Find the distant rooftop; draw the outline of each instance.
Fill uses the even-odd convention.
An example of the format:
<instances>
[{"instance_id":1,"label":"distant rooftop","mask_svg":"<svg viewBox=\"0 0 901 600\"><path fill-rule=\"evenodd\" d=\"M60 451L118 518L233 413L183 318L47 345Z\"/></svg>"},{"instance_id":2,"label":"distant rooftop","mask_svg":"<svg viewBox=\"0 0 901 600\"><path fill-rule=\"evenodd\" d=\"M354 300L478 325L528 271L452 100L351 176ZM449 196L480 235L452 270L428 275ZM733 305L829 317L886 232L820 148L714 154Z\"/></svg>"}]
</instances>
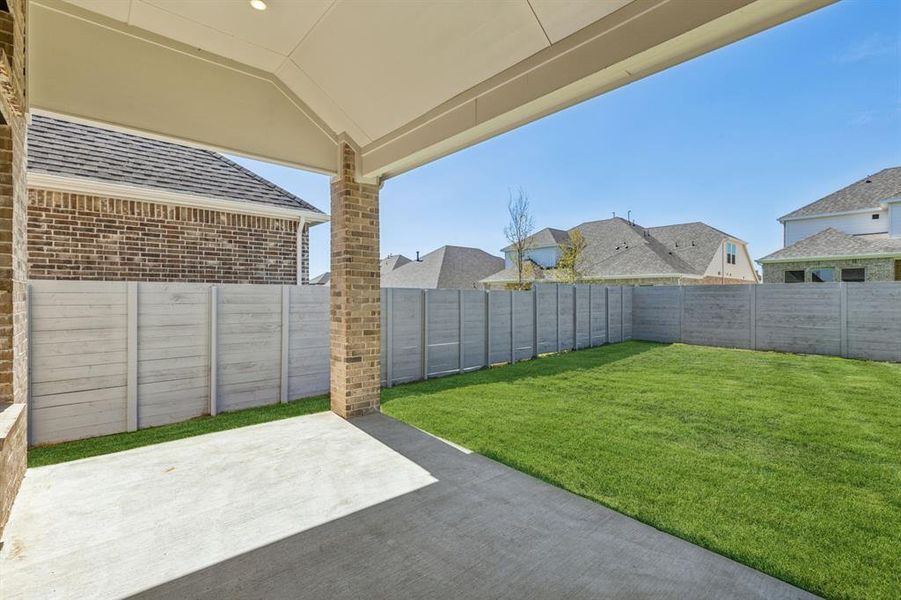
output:
<instances>
[{"instance_id":1,"label":"distant rooftop","mask_svg":"<svg viewBox=\"0 0 901 600\"><path fill-rule=\"evenodd\" d=\"M901 197L901 167L894 167L885 169L858 181L781 217L780 220L787 219L878 208L880 203L892 198Z\"/></svg>"}]
</instances>

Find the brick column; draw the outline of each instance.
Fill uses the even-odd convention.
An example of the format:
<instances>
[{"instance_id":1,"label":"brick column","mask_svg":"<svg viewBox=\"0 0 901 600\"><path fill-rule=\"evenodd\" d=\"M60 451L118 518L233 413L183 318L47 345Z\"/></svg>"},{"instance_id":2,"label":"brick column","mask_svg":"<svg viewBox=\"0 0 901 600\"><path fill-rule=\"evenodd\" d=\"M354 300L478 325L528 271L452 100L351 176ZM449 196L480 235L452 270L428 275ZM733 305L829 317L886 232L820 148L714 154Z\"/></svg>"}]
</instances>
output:
<instances>
[{"instance_id":1,"label":"brick column","mask_svg":"<svg viewBox=\"0 0 901 600\"><path fill-rule=\"evenodd\" d=\"M356 152L347 142L341 142L339 171L331 184L331 258L330 361L331 373L330 390L332 411L346 418L379 411L380 377L380 280L379 257L379 185L357 182Z\"/></svg>"},{"instance_id":2,"label":"brick column","mask_svg":"<svg viewBox=\"0 0 901 600\"><path fill-rule=\"evenodd\" d=\"M7 0L0 9L0 532L5 523L26 467L26 418L22 407L27 400L28 380L27 349L27 250L26 227L27 197L25 171L26 165L25 36L26 2L22 0Z\"/></svg>"}]
</instances>

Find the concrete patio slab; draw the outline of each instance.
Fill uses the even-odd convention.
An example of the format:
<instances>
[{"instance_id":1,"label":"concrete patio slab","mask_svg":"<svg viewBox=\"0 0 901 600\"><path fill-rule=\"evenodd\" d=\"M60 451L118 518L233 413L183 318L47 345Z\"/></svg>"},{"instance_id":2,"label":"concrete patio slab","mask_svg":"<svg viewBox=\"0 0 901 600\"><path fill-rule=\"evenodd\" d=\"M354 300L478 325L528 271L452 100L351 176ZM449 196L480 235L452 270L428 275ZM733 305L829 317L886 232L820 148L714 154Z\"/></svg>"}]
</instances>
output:
<instances>
[{"instance_id":1,"label":"concrete patio slab","mask_svg":"<svg viewBox=\"0 0 901 600\"><path fill-rule=\"evenodd\" d=\"M814 598L808 593L475 454L468 453L385 416L374 415L345 422L330 414L319 414L30 471L0 552L3 598L121 597L135 594L142 598L453 598L458 599L621 598Z\"/></svg>"}]
</instances>

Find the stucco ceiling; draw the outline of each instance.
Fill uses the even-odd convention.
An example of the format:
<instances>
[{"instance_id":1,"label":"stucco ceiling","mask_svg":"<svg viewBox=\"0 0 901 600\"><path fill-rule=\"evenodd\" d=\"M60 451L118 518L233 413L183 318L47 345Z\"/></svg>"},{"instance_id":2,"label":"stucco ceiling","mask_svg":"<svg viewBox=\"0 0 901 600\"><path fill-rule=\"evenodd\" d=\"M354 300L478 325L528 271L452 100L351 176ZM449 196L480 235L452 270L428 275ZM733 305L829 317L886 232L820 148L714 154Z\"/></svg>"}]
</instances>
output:
<instances>
[{"instance_id":1,"label":"stucco ceiling","mask_svg":"<svg viewBox=\"0 0 901 600\"><path fill-rule=\"evenodd\" d=\"M216 145L224 149L328 171L328 147L343 133L361 147L372 174L393 174L726 43L817 8L832 0L436 0L267 0L267 10L254 10L248 0L31 0L32 97L36 108ZM181 104L162 98L161 88L183 96ZM252 140L252 129L266 128L269 139ZM73 90L81 82L87 82L94 90ZM260 87L267 80L278 89ZM248 81L239 85L236 72ZM153 125L165 116L172 121Z\"/></svg>"}]
</instances>

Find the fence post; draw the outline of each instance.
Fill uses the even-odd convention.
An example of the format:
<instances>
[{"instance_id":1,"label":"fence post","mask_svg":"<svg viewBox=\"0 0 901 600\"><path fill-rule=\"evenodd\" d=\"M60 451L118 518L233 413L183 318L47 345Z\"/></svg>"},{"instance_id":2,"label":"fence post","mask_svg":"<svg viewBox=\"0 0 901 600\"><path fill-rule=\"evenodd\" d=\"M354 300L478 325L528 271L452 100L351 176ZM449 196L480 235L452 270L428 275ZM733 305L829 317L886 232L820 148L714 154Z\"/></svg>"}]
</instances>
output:
<instances>
[{"instance_id":1,"label":"fence post","mask_svg":"<svg viewBox=\"0 0 901 600\"><path fill-rule=\"evenodd\" d=\"M844 357L848 357L849 353L848 344L848 312L847 289L847 283L843 282L839 282L840 302L840 336L841 344L840 342L841 356Z\"/></svg>"},{"instance_id":2,"label":"fence post","mask_svg":"<svg viewBox=\"0 0 901 600\"><path fill-rule=\"evenodd\" d=\"M287 284L282 286L281 309L281 349L280 372L280 403L288 403L288 385L290 326L290 288Z\"/></svg>"},{"instance_id":3,"label":"fence post","mask_svg":"<svg viewBox=\"0 0 901 600\"><path fill-rule=\"evenodd\" d=\"M217 336L218 311L217 288L211 285L210 290L209 312L210 328L210 388L209 409L211 417L217 415L217 364L218 360L217 353L217 347L218 343Z\"/></svg>"},{"instance_id":4,"label":"fence post","mask_svg":"<svg viewBox=\"0 0 901 600\"><path fill-rule=\"evenodd\" d=\"M26 308L27 330L26 353L27 351L27 369L28 379L26 405L26 418L27 422L26 427L26 442L27 446L32 446L34 437L33 432L33 403L32 399L33 363L33 314L32 305L33 287L29 282L26 286Z\"/></svg>"},{"instance_id":5,"label":"fence post","mask_svg":"<svg viewBox=\"0 0 901 600\"><path fill-rule=\"evenodd\" d=\"M394 288L386 288L386 300L385 304L386 316L386 385L389 388L393 386L393 315L394 293Z\"/></svg>"},{"instance_id":6,"label":"fence post","mask_svg":"<svg viewBox=\"0 0 901 600\"><path fill-rule=\"evenodd\" d=\"M620 342L625 342L624 329L624 286L620 284L620 338Z\"/></svg>"},{"instance_id":7,"label":"fence post","mask_svg":"<svg viewBox=\"0 0 901 600\"><path fill-rule=\"evenodd\" d=\"M126 409L127 423L127 431L132 432L137 430L138 426L137 366L138 360L137 337L138 315L138 282L127 282L126 286L127 300L127 401Z\"/></svg>"},{"instance_id":8,"label":"fence post","mask_svg":"<svg viewBox=\"0 0 901 600\"><path fill-rule=\"evenodd\" d=\"M533 358L538 358L538 299L537 286L534 282L532 285L533 309L533 354L532 352Z\"/></svg>"},{"instance_id":9,"label":"fence post","mask_svg":"<svg viewBox=\"0 0 901 600\"><path fill-rule=\"evenodd\" d=\"M458 291L458 344L459 356L458 360L459 364L459 373L464 373L464 307L462 289Z\"/></svg>"},{"instance_id":10,"label":"fence post","mask_svg":"<svg viewBox=\"0 0 901 600\"><path fill-rule=\"evenodd\" d=\"M428 380L428 361L429 357L428 344L428 290L424 289L421 296L422 310L422 367L423 365L422 380Z\"/></svg>"},{"instance_id":11,"label":"fence post","mask_svg":"<svg viewBox=\"0 0 901 600\"><path fill-rule=\"evenodd\" d=\"M588 346L590 349L593 345L593 328L592 324L593 310L592 306L593 298L592 289L593 285L589 283L588 286Z\"/></svg>"},{"instance_id":12,"label":"fence post","mask_svg":"<svg viewBox=\"0 0 901 600\"><path fill-rule=\"evenodd\" d=\"M573 346L572 350L578 350L578 330L577 307L577 302L578 288L576 284L572 284L573 310L572 308L573 323Z\"/></svg>"},{"instance_id":13,"label":"fence post","mask_svg":"<svg viewBox=\"0 0 901 600\"><path fill-rule=\"evenodd\" d=\"M488 367L491 365L490 356L490 289L486 289L485 292L485 360L485 366Z\"/></svg>"},{"instance_id":14,"label":"fence post","mask_svg":"<svg viewBox=\"0 0 901 600\"><path fill-rule=\"evenodd\" d=\"M556 351L558 354L561 350L560 339L560 295L560 288L559 284L555 284L556 290L555 314L556 332Z\"/></svg>"},{"instance_id":15,"label":"fence post","mask_svg":"<svg viewBox=\"0 0 901 600\"><path fill-rule=\"evenodd\" d=\"M605 339L604 344L610 344L610 321L609 298L609 287L605 285L604 287L605 307Z\"/></svg>"},{"instance_id":16,"label":"fence post","mask_svg":"<svg viewBox=\"0 0 901 600\"><path fill-rule=\"evenodd\" d=\"M515 363L515 328L514 311L515 313L514 304L514 290L510 289L510 364Z\"/></svg>"},{"instance_id":17,"label":"fence post","mask_svg":"<svg viewBox=\"0 0 901 600\"><path fill-rule=\"evenodd\" d=\"M755 350L757 349L756 333L756 306L757 284L751 284L749 287L749 310L750 314L749 319L749 343L750 349Z\"/></svg>"}]
</instances>

